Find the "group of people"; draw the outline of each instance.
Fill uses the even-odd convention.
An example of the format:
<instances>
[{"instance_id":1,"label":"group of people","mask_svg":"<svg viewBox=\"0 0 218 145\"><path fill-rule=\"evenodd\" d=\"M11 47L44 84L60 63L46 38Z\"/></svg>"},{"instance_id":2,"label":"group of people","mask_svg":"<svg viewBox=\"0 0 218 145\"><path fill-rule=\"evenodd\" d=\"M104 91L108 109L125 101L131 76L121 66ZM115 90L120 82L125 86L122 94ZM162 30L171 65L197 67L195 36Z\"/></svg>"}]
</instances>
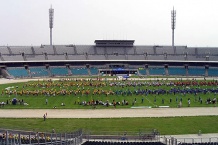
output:
<instances>
[{"instance_id":1,"label":"group of people","mask_svg":"<svg viewBox=\"0 0 218 145\"><path fill-rule=\"evenodd\" d=\"M212 94L216 95L218 92L218 81L214 80L210 81L203 80L203 81L190 80L178 81L179 80L171 81L158 80L148 81L116 81L94 80L79 80L61 79L58 81L51 81L53 80L30 82L26 83L20 88L17 87L12 89L3 89L1 95L13 95L14 97L19 96L36 96L43 95L47 97L50 96L61 96L70 95L79 97L80 96L106 96L104 97L113 96L147 96L151 95L154 96L167 95L176 96L180 95L182 96L186 96L186 94L190 94L196 97L200 94ZM98 104L107 106L112 105L125 105L130 103L127 100L119 102L114 101L110 102L106 99L103 101L99 99L87 101L79 101L74 104L89 105ZM208 104L212 103L216 103L216 98L211 100L208 96L207 102ZM176 97L176 102L179 102L178 97ZM202 103L202 99L200 97L199 101ZM48 100L46 98L46 105L48 104ZM164 99L162 99L162 104L164 104ZM156 102L156 98L155 96L154 102ZM61 106L65 106L64 102Z\"/></svg>"},{"instance_id":2,"label":"group of people","mask_svg":"<svg viewBox=\"0 0 218 145\"><path fill-rule=\"evenodd\" d=\"M7 138L9 142L10 141L12 141L10 140L15 141L13 142L19 144L19 142L21 142L21 144L30 144L30 142L32 143L36 143L40 142L41 143L45 143L45 139L47 143L48 142L51 142L51 140L50 136L45 136L45 134L43 133L38 133L38 132L34 135L28 136L30 135L20 135L19 137L19 134L15 134L11 133L7 134L5 133L7 132L0 134L0 142L4 142ZM19 140L20 137L20 141Z\"/></svg>"},{"instance_id":3,"label":"group of people","mask_svg":"<svg viewBox=\"0 0 218 145\"><path fill-rule=\"evenodd\" d=\"M71 94L84 96L85 95L123 95L139 95L158 94L156 95L163 94L193 94L204 93L202 94L211 93L218 93L218 82L216 81L205 82L189 81L180 82L176 81L136 81L121 82L119 81L106 81L108 82L102 81L74 81L70 82L68 81L54 82L56 81L43 82L37 81L39 82L35 82L25 83L22 88L16 88L8 90L9 89L2 89L1 95L11 95L20 96L27 95L27 96L31 95L35 96L42 95L50 96L67 95L71 95Z\"/></svg>"},{"instance_id":4,"label":"group of people","mask_svg":"<svg viewBox=\"0 0 218 145\"><path fill-rule=\"evenodd\" d=\"M100 100L94 100L94 99L90 101L86 101L78 102L78 104L86 106L94 106L99 105L108 106L106 107L112 106L116 107L118 105L123 105L121 106L128 105L129 105L129 102L126 100L125 99L120 102L118 101L112 100L112 102L111 102L108 100L104 101ZM75 103L76 105L76 102Z\"/></svg>"}]
</instances>

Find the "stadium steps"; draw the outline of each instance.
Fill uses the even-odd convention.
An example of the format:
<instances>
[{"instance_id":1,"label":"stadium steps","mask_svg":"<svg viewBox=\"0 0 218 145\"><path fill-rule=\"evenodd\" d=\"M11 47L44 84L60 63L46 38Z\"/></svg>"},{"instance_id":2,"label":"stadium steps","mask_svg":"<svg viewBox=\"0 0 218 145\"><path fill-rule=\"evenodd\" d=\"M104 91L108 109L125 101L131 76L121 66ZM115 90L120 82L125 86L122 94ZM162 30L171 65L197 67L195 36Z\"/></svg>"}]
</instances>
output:
<instances>
[{"instance_id":1,"label":"stadium steps","mask_svg":"<svg viewBox=\"0 0 218 145\"><path fill-rule=\"evenodd\" d=\"M128 55L125 54L125 60L128 60Z\"/></svg>"},{"instance_id":2,"label":"stadium steps","mask_svg":"<svg viewBox=\"0 0 218 145\"><path fill-rule=\"evenodd\" d=\"M107 50L107 48L104 48L104 54L108 55Z\"/></svg>"},{"instance_id":3,"label":"stadium steps","mask_svg":"<svg viewBox=\"0 0 218 145\"><path fill-rule=\"evenodd\" d=\"M94 47L94 54L97 55L97 50L95 46Z\"/></svg>"},{"instance_id":4,"label":"stadium steps","mask_svg":"<svg viewBox=\"0 0 218 145\"><path fill-rule=\"evenodd\" d=\"M124 55L127 55L127 51L124 47Z\"/></svg>"},{"instance_id":5,"label":"stadium steps","mask_svg":"<svg viewBox=\"0 0 218 145\"><path fill-rule=\"evenodd\" d=\"M146 69L141 68L140 67L137 71L140 76L142 76L146 75L147 71L146 73Z\"/></svg>"},{"instance_id":6,"label":"stadium steps","mask_svg":"<svg viewBox=\"0 0 218 145\"><path fill-rule=\"evenodd\" d=\"M89 59L87 51L85 54L84 52L85 58L87 61Z\"/></svg>"},{"instance_id":7,"label":"stadium steps","mask_svg":"<svg viewBox=\"0 0 218 145\"><path fill-rule=\"evenodd\" d=\"M47 69L49 77L50 76L52 76L52 74L49 66Z\"/></svg>"},{"instance_id":8,"label":"stadium steps","mask_svg":"<svg viewBox=\"0 0 218 145\"><path fill-rule=\"evenodd\" d=\"M6 69L2 68L2 76L5 78L11 78L12 77Z\"/></svg>"},{"instance_id":9,"label":"stadium steps","mask_svg":"<svg viewBox=\"0 0 218 145\"><path fill-rule=\"evenodd\" d=\"M13 54L11 48L9 47L7 47L8 50L10 55L12 55Z\"/></svg>"},{"instance_id":10,"label":"stadium steps","mask_svg":"<svg viewBox=\"0 0 218 145\"><path fill-rule=\"evenodd\" d=\"M27 61L25 53L22 53L21 55L24 61Z\"/></svg>"},{"instance_id":11,"label":"stadium steps","mask_svg":"<svg viewBox=\"0 0 218 145\"><path fill-rule=\"evenodd\" d=\"M91 72L89 67L88 69L87 67L88 75L91 76Z\"/></svg>"},{"instance_id":12,"label":"stadium steps","mask_svg":"<svg viewBox=\"0 0 218 145\"><path fill-rule=\"evenodd\" d=\"M134 55L136 55L137 54L135 45L134 47Z\"/></svg>"},{"instance_id":13,"label":"stadium steps","mask_svg":"<svg viewBox=\"0 0 218 145\"><path fill-rule=\"evenodd\" d=\"M74 49L75 54L78 54L76 46L73 47Z\"/></svg>"},{"instance_id":14,"label":"stadium steps","mask_svg":"<svg viewBox=\"0 0 218 145\"><path fill-rule=\"evenodd\" d=\"M32 54L35 55L36 54L34 48L35 47L31 47Z\"/></svg>"},{"instance_id":15,"label":"stadium steps","mask_svg":"<svg viewBox=\"0 0 218 145\"><path fill-rule=\"evenodd\" d=\"M72 75L72 73L70 68L68 66L67 71L68 69L68 73L71 77Z\"/></svg>"},{"instance_id":16,"label":"stadium steps","mask_svg":"<svg viewBox=\"0 0 218 145\"><path fill-rule=\"evenodd\" d=\"M53 46L54 55L57 55L57 51L55 46Z\"/></svg>"},{"instance_id":17,"label":"stadium steps","mask_svg":"<svg viewBox=\"0 0 218 145\"><path fill-rule=\"evenodd\" d=\"M4 61L4 57L3 59L1 52L0 55L1 62L2 61Z\"/></svg>"},{"instance_id":18,"label":"stadium steps","mask_svg":"<svg viewBox=\"0 0 218 145\"><path fill-rule=\"evenodd\" d=\"M109 55L105 54L105 59L108 60L108 56Z\"/></svg>"},{"instance_id":19,"label":"stadium steps","mask_svg":"<svg viewBox=\"0 0 218 145\"><path fill-rule=\"evenodd\" d=\"M31 78L31 73L29 68L27 70L29 78L30 76Z\"/></svg>"},{"instance_id":20,"label":"stadium steps","mask_svg":"<svg viewBox=\"0 0 218 145\"><path fill-rule=\"evenodd\" d=\"M65 55L65 59L68 60L69 60L68 54L66 53L67 54L63 54Z\"/></svg>"},{"instance_id":21,"label":"stadium steps","mask_svg":"<svg viewBox=\"0 0 218 145\"><path fill-rule=\"evenodd\" d=\"M48 60L48 56L49 55L45 54L45 60Z\"/></svg>"}]
</instances>

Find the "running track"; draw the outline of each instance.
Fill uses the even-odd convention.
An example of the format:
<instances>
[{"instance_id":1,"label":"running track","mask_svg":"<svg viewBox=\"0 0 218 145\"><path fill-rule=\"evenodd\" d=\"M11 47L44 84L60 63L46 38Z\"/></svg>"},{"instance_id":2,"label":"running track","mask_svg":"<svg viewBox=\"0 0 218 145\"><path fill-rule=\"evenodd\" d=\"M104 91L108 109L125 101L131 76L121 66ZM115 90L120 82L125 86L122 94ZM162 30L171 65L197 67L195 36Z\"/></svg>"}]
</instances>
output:
<instances>
[{"instance_id":1,"label":"running track","mask_svg":"<svg viewBox=\"0 0 218 145\"><path fill-rule=\"evenodd\" d=\"M132 117L165 117L186 116L209 116L213 115L214 116L218 115L218 107L194 107L190 108L186 107L187 108L155 108L133 109L82 109L0 109L0 118L42 118L45 113L47 113L47 117L50 118L111 118Z\"/></svg>"}]
</instances>

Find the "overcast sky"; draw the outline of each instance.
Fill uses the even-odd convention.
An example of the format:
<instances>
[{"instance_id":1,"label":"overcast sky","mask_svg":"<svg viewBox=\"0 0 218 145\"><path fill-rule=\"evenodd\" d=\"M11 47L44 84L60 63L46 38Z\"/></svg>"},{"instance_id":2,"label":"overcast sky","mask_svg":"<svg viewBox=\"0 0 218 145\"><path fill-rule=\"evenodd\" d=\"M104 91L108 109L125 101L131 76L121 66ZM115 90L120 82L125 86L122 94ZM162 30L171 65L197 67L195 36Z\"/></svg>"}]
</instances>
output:
<instances>
[{"instance_id":1,"label":"overcast sky","mask_svg":"<svg viewBox=\"0 0 218 145\"><path fill-rule=\"evenodd\" d=\"M199 46L218 46L218 0L0 0L0 45L34 45L49 44L49 29L48 10L52 4L54 11L53 44L94 44L94 39L125 39L134 39L136 45L171 45L172 38L171 21L171 11L174 7L176 14L175 45Z\"/></svg>"}]
</instances>

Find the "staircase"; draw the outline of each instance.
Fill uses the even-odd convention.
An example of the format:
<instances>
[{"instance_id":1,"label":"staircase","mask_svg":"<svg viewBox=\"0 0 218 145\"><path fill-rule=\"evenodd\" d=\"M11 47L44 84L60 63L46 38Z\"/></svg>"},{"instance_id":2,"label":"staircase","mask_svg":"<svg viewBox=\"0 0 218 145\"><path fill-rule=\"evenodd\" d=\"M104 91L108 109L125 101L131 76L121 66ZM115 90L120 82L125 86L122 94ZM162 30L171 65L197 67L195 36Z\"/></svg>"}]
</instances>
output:
<instances>
[{"instance_id":1,"label":"staircase","mask_svg":"<svg viewBox=\"0 0 218 145\"><path fill-rule=\"evenodd\" d=\"M2 68L1 71L2 76L5 78L13 78L13 76L11 76L5 68Z\"/></svg>"},{"instance_id":2,"label":"staircase","mask_svg":"<svg viewBox=\"0 0 218 145\"><path fill-rule=\"evenodd\" d=\"M54 55L57 55L57 51L55 46L53 46Z\"/></svg>"},{"instance_id":3,"label":"staircase","mask_svg":"<svg viewBox=\"0 0 218 145\"><path fill-rule=\"evenodd\" d=\"M3 61L4 61L4 59L1 53L0 54L0 60Z\"/></svg>"},{"instance_id":4,"label":"staircase","mask_svg":"<svg viewBox=\"0 0 218 145\"><path fill-rule=\"evenodd\" d=\"M78 54L77 51L75 44L73 47L74 49L74 53L77 54Z\"/></svg>"},{"instance_id":5,"label":"staircase","mask_svg":"<svg viewBox=\"0 0 218 145\"><path fill-rule=\"evenodd\" d=\"M10 55L12 55L12 51L10 47L7 47L8 50Z\"/></svg>"},{"instance_id":6,"label":"staircase","mask_svg":"<svg viewBox=\"0 0 218 145\"><path fill-rule=\"evenodd\" d=\"M33 55L35 55L35 51L33 47L31 47L31 48Z\"/></svg>"},{"instance_id":7,"label":"staircase","mask_svg":"<svg viewBox=\"0 0 218 145\"><path fill-rule=\"evenodd\" d=\"M91 72L89 67L88 69L87 67L88 75L91 76Z\"/></svg>"},{"instance_id":8,"label":"staircase","mask_svg":"<svg viewBox=\"0 0 218 145\"><path fill-rule=\"evenodd\" d=\"M94 54L97 55L97 49L94 45Z\"/></svg>"}]
</instances>

